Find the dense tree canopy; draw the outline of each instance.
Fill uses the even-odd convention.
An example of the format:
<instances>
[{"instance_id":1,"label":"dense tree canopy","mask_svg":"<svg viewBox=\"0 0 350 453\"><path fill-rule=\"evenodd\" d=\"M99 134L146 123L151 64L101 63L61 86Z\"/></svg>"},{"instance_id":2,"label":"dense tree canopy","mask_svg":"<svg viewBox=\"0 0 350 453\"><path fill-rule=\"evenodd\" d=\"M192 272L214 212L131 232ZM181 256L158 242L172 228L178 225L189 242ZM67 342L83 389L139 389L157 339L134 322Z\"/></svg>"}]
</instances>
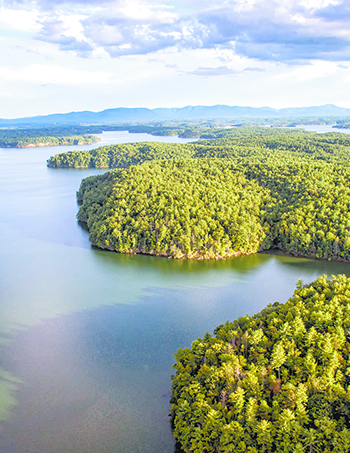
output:
<instances>
[{"instance_id":1,"label":"dense tree canopy","mask_svg":"<svg viewBox=\"0 0 350 453\"><path fill-rule=\"evenodd\" d=\"M16 136L5 137L0 138L0 147L20 148L24 148L36 146L54 146L75 145L92 144L97 141L98 141L97 137L90 135L83 136L79 135L67 136L47 136L39 135L35 136L31 135L18 135Z\"/></svg>"},{"instance_id":2,"label":"dense tree canopy","mask_svg":"<svg viewBox=\"0 0 350 453\"><path fill-rule=\"evenodd\" d=\"M205 140L184 144L158 143L139 143L104 146L88 152L87 166L93 168L122 168L140 163L146 160L190 157L212 157L236 159L241 157L260 158L265 155L273 156L277 152L283 152L286 156L292 152L296 157L305 158L309 160L324 160L328 162L347 162L350 156L349 148L350 142L350 136L338 133L318 134L297 130L292 131L276 128L253 128L244 127L229 129L216 129L206 136L210 140ZM80 167L80 151L73 151L68 153L62 153L51 157L48 161L49 167L64 168Z\"/></svg>"},{"instance_id":3,"label":"dense tree canopy","mask_svg":"<svg viewBox=\"0 0 350 453\"><path fill-rule=\"evenodd\" d=\"M83 204L78 218L87 222L92 243L101 247L128 253L151 253L181 257L221 257L241 253L250 253L276 246L293 254L330 259L350 260L350 137L339 134L314 134L244 128L233 137L187 144L141 143L103 147L91 152L84 151L61 154L55 157L60 166L91 166L91 160L96 167L111 166L120 168L105 176L93 178L83 182L79 197ZM241 223L241 229L229 230L228 224ZM248 237L248 241L235 239L232 234ZM196 225L200 225L201 239L198 238ZM250 212L254 216L249 220L243 215ZM253 211L247 192L254 201ZM144 209L131 209L135 203ZM160 240L157 236L161 227L163 232ZM253 233L249 225L253 225L257 233ZM123 209L125 203L130 207ZM119 194L113 197L111 192ZM116 240L116 236L125 238Z\"/></svg>"},{"instance_id":4,"label":"dense tree canopy","mask_svg":"<svg viewBox=\"0 0 350 453\"><path fill-rule=\"evenodd\" d=\"M36 146L49 146L72 145L91 144L100 140L95 136L90 134L95 133L100 133L103 131L93 126L58 126L44 127L45 126L37 128L30 127L24 128L0 128L0 147L11 147L20 148Z\"/></svg>"},{"instance_id":5,"label":"dense tree canopy","mask_svg":"<svg viewBox=\"0 0 350 453\"><path fill-rule=\"evenodd\" d=\"M204 337L193 342L191 349L180 349L176 355L175 374L172 378L171 409L174 427L174 434L185 451L194 453L239 452L262 453L267 452L286 453L303 452L344 453L350 450L350 292L350 280L343 275L329 280L324 275L306 287L300 282L292 298L285 304L274 303L255 316L246 316L217 327L213 337L207 333Z\"/></svg>"},{"instance_id":6,"label":"dense tree canopy","mask_svg":"<svg viewBox=\"0 0 350 453\"><path fill-rule=\"evenodd\" d=\"M228 256L240 253L250 253L258 251L265 236L264 229L259 216L259 208L267 191L259 187L256 182L247 180L242 172L238 172L232 161L193 159L148 162L122 170L115 170L101 176L86 178L77 195L83 202L78 214L79 220L87 222L91 242L99 247L127 253L147 253L184 258L210 258Z\"/></svg>"},{"instance_id":7,"label":"dense tree canopy","mask_svg":"<svg viewBox=\"0 0 350 453\"><path fill-rule=\"evenodd\" d=\"M94 168L125 168L131 165L136 165L148 160L182 158L191 158L194 152L191 145L187 145L170 143L152 143L146 142L144 143L135 143L104 146L90 151L73 151L66 153L62 153L51 157L48 161L48 166L55 168L74 168L84 166ZM84 164L82 166L82 157Z\"/></svg>"}]
</instances>

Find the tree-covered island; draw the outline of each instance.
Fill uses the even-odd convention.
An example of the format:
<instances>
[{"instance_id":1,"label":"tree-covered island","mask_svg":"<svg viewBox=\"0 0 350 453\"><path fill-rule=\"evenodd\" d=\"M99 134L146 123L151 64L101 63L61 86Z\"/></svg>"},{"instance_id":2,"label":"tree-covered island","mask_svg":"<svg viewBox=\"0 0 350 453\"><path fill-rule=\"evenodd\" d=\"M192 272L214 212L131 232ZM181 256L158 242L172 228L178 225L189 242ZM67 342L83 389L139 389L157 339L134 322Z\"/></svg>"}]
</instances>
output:
<instances>
[{"instance_id":1,"label":"tree-covered island","mask_svg":"<svg viewBox=\"0 0 350 453\"><path fill-rule=\"evenodd\" d=\"M207 333L204 337L193 342L191 349L180 349L176 354L175 373L172 377L171 410L175 436L184 451L194 453L266 453L347 453L350 449L350 279L340 275L329 280L324 275L309 285L298 284L293 297L284 304L274 303L255 316L246 316L217 327L213 336Z\"/></svg>"},{"instance_id":2,"label":"tree-covered island","mask_svg":"<svg viewBox=\"0 0 350 453\"><path fill-rule=\"evenodd\" d=\"M107 146L90 151L79 151L60 154L50 158L48 165L55 167L115 167L105 174L84 179L77 195L81 205L77 218L87 224L92 244L98 247L124 253L145 253L171 257L197 259L220 258L247 253L253 253L277 247L296 255L327 259L350 260L350 137L342 134L317 134L266 128L261 129L239 128L234 135L228 130L228 137L185 144L143 143Z\"/></svg>"}]
</instances>

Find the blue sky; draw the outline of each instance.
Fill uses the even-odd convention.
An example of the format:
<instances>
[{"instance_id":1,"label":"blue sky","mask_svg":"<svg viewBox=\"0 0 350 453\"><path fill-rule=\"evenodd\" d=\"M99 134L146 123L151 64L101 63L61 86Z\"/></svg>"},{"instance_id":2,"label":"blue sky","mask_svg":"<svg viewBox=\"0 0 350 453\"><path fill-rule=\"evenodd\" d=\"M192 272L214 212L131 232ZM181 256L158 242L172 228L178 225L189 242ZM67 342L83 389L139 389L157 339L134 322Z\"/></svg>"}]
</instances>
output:
<instances>
[{"instance_id":1,"label":"blue sky","mask_svg":"<svg viewBox=\"0 0 350 453\"><path fill-rule=\"evenodd\" d=\"M94 0L76 1L54 0L2 0L0 15L0 117L5 118L84 110L96 111L116 107L180 107L188 105L207 105L222 104L260 107L267 106L278 108L332 103L344 107L350 107L350 6L348 1L338 0L216 0L162 0L158 2L145 0Z\"/></svg>"}]
</instances>

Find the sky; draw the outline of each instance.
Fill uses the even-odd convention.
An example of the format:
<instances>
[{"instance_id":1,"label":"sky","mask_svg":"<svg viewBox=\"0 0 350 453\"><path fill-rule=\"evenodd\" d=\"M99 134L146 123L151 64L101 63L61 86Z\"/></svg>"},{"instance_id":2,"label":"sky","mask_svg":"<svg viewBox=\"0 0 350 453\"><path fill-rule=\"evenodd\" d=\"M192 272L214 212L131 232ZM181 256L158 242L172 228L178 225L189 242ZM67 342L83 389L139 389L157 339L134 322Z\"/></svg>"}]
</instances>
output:
<instances>
[{"instance_id":1,"label":"sky","mask_svg":"<svg viewBox=\"0 0 350 453\"><path fill-rule=\"evenodd\" d=\"M0 118L10 118L87 110L96 111L119 107L183 107L189 105L212 105L221 104L258 107L267 106L277 108L332 104L350 108L350 2L346 0L168 0L33 0L0 0Z\"/></svg>"}]
</instances>

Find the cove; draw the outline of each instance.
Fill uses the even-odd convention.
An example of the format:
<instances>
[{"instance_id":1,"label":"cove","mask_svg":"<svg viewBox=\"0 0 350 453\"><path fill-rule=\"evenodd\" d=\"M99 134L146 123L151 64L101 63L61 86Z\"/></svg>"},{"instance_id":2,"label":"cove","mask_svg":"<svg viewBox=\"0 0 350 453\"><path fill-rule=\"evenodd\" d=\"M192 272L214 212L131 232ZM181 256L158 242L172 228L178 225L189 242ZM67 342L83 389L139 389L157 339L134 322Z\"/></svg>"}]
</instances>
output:
<instances>
[{"instance_id":1,"label":"cove","mask_svg":"<svg viewBox=\"0 0 350 453\"><path fill-rule=\"evenodd\" d=\"M25 149L0 149L1 176L0 181L0 413L0 451L8 453L41 452L118 452L174 452L174 443L168 417L168 399L174 354L178 348L189 347L192 341L225 321L260 311L267 303L283 302L291 296L299 277L307 283L325 273L329 275L343 273L350 276L350 264L294 258L276 251L218 261L177 261L148 256L127 256L95 249L90 246L87 233L77 223L75 194L83 177L104 172L97 170L55 170L46 168L46 161L51 155L67 150L61 147ZM98 145L119 140L166 140L142 134L110 133Z\"/></svg>"}]
</instances>

